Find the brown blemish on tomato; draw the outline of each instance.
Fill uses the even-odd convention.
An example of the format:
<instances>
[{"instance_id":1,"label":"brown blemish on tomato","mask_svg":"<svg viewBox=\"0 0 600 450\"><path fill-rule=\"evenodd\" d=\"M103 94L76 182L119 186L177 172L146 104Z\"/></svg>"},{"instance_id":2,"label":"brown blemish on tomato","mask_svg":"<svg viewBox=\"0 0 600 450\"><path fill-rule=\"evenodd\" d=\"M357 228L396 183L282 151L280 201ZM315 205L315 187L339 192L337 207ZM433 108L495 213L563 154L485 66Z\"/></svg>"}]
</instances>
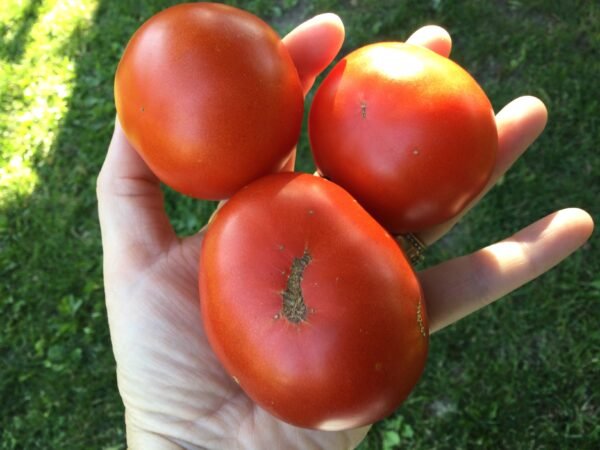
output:
<instances>
[{"instance_id":1,"label":"brown blemish on tomato","mask_svg":"<svg viewBox=\"0 0 600 450\"><path fill-rule=\"evenodd\" d=\"M419 329L423 337L426 337L427 335L424 324L423 320L422 311L422 304L421 300L419 300L417 306L417 324L418 322Z\"/></svg>"},{"instance_id":2,"label":"brown blemish on tomato","mask_svg":"<svg viewBox=\"0 0 600 450\"><path fill-rule=\"evenodd\" d=\"M361 104L361 115L363 119L366 119L367 113L367 106L366 102L362 101Z\"/></svg>"},{"instance_id":3,"label":"brown blemish on tomato","mask_svg":"<svg viewBox=\"0 0 600 450\"><path fill-rule=\"evenodd\" d=\"M289 321L295 324L305 320L307 313L307 308L305 304L301 287L304 271L312 259L311 255L305 250L301 258L294 257L292 263L289 276L287 282L286 288L282 293L283 306L282 311L283 316Z\"/></svg>"}]
</instances>

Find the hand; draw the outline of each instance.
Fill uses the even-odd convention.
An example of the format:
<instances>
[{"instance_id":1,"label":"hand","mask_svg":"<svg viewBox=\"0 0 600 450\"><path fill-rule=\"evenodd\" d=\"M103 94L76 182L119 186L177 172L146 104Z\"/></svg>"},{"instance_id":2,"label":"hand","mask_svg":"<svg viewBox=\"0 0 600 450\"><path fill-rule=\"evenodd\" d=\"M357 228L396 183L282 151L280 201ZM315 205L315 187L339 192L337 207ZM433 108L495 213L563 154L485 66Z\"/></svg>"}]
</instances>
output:
<instances>
[{"instance_id":1,"label":"hand","mask_svg":"<svg viewBox=\"0 0 600 450\"><path fill-rule=\"evenodd\" d=\"M104 273L107 308L120 391L125 407L128 445L133 448L275 448L324 449L353 448L363 439L369 427L343 432L328 432L299 429L274 419L251 402L223 370L212 352L203 332L199 309L197 274L198 260L203 231L183 239L176 236L165 213L159 182L129 144L118 122L98 182L98 196L104 255ZM586 212L572 209L558 212L528 227L509 239L470 255L443 263L419 274L426 297L432 331L438 330L502 296L552 267L585 242L594 226ZM331 61L340 49L344 35L343 26L336 16L330 14L317 17L299 26L284 39L298 69L305 91L310 90L315 78ZM498 161L491 185L538 136L547 121L543 103L533 98L521 98L511 103L498 114L500 145ZM424 27L408 40L448 56L451 45L449 35L439 27ZM431 244L454 224L449 223L421 234L423 240Z\"/></svg>"}]
</instances>

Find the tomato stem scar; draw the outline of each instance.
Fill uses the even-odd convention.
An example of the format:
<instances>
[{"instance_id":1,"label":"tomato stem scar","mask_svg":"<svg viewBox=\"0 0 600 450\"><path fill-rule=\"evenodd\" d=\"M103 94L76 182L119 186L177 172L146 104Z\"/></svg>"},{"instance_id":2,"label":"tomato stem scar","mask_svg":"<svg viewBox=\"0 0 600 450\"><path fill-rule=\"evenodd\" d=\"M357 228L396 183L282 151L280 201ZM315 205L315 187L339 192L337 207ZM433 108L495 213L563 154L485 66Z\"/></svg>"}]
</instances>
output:
<instances>
[{"instance_id":1,"label":"tomato stem scar","mask_svg":"<svg viewBox=\"0 0 600 450\"><path fill-rule=\"evenodd\" d=\"M301 287L301 282L303 278L304 271L312 259L311 255L305 250L301 258L294 257L292 263L289 276L287 282L286 289L282 292L283 306L282 313L286 319L293 323L298 323L306 319L307 312L307 308L305 304Z\"/></svg>"}]
</instances>

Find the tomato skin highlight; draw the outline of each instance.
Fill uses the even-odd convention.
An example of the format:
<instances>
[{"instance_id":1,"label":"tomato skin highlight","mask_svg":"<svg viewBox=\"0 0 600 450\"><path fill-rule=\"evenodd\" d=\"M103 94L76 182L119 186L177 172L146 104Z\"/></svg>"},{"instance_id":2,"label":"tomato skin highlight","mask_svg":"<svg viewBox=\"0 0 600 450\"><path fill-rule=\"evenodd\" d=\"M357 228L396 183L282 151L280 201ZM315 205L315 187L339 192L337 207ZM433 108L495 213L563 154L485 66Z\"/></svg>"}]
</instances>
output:
<instances>
[{"instance_id":1,"label":"tomato skin highlight","mask_svg":"<svg viewBox=\"0 0 600 450\"><path fill-rule=\"evenodd\" d=\"M263 175L280 170L287 160L299 137L303 115L303 94L297 71L291 58L276 32L258 17L237 8L213 3L189 3L174 6L160 12L143 24L132 37L118 66L115 79L115 101L119 119L128 139L159 179L174 189L189 196L207 199L226 199L246 184Z\"/></svg>"},{"instance_id":2,"label":"tomato skin highlight","mask_svg":"<svg viewBox=\"0 0 600 450\"><path fill-rule=\"evenodd\" d=\"M247 186L231 198L216 214L209 226L201 250L199 279L202 316L207 336L215 353L227 371L253 400L276 417L300 427L333 430L354 428L380 420L393 412L415 386L424 368L428 346L428 322L420 285L410 264L392 237L345 191L333 183L313 175L285 173L267 176ZM305 255L304 266L296 267L306 311L305 319L295 323L287 319L283 310L283 294L288 288L294 263Z\"/></svg>"},{"instance_id":3,"label":"tomato skin highlight","mask_svg":"<svg viewBox=\"0 0 600 450\"><path fill-rule=\"evenodd\" d=\"M374 217L392 233L417 232L447 221L458 214L485 187L495 163L498 141L493 109L485 93L473 78L456 63L425 48L403 43L385 42L366 46L351 53L340 61L327 76L315 94L309 117L309 133L314 158L320 172L349 191Z\"/></svg>"}]
</instances>

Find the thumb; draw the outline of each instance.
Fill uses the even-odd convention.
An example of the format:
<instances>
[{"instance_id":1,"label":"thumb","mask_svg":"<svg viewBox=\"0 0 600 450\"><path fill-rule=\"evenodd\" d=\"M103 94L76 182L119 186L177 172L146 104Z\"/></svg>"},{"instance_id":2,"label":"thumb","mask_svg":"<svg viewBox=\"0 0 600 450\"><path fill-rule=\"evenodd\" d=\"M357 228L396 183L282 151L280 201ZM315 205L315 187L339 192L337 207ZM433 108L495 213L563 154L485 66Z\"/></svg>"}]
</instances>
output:
<instances>
[{"instance_id":1,"label":"thumb","mask_svg":"<svg viewBox=\"0 0 600 450\"><path fill-rule=\"evenodd\" d=\"M176 237L164 209L163 197L159 181L128 141L117 118L113 136L103 165L97 180L97 191L98 207L105 259L121 266L135 267L139 263L147 264L148 259L159 255Z\"/></svg>"}]
</instances>

